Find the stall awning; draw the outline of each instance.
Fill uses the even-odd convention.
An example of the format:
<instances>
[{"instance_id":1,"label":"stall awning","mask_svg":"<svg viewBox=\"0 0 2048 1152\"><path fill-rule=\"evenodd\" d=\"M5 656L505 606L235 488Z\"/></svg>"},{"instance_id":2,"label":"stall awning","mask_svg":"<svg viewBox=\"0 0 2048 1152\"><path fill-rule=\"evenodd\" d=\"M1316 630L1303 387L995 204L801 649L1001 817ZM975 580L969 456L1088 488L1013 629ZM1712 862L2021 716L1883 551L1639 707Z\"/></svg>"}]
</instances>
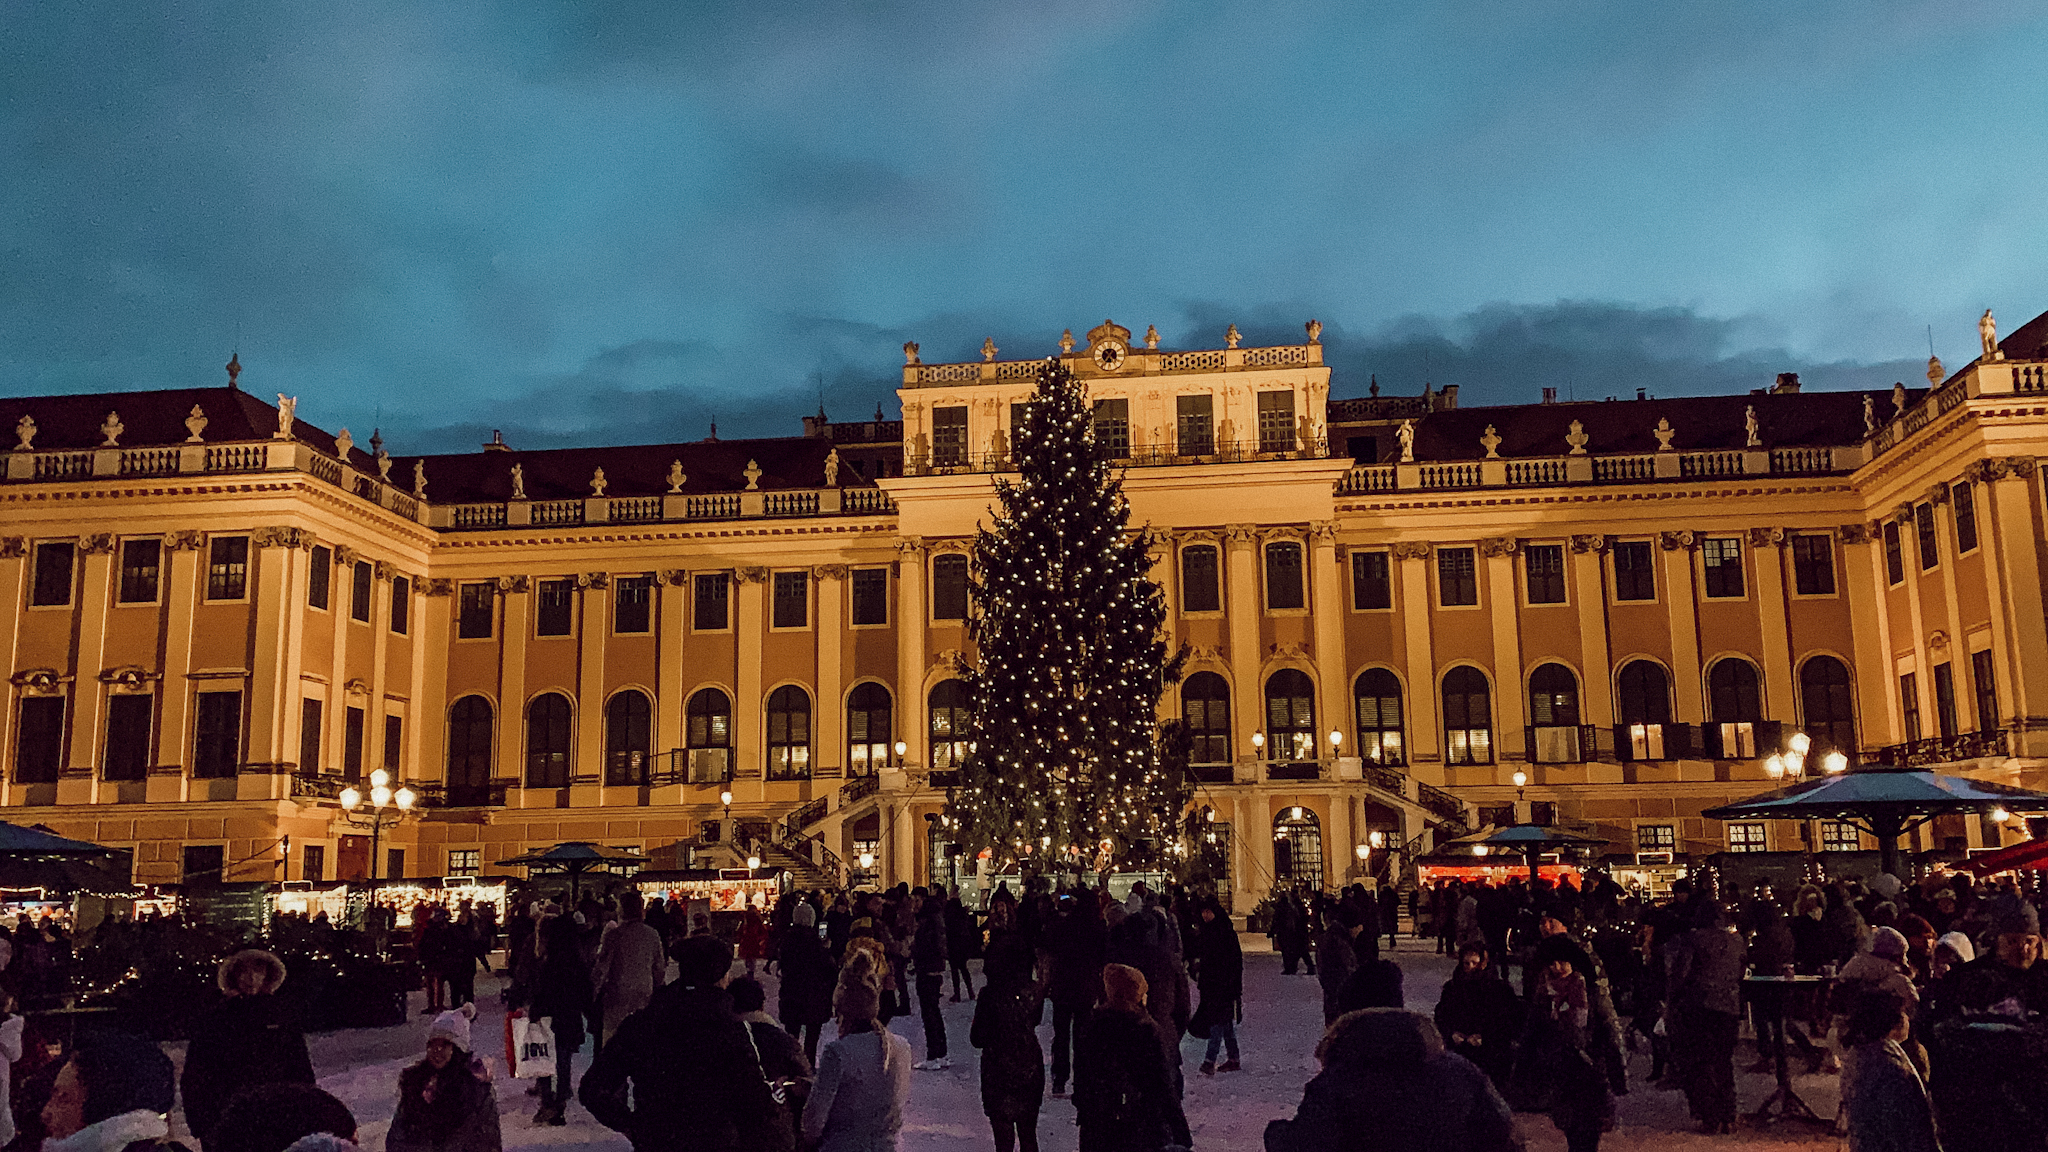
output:
<instances>
[{"instance_id":1,"label":"stall awning","mask_svg":"<svg viewBox=\"0 0 2048 1152\"><path fill-rule=\"evenodd\" d=\"M1971 857L1959 865L1960 869L1981 877L2018 869L2048 871L2048 839L2026 841L2000 850Z\"/></svg>"}]
</instances>

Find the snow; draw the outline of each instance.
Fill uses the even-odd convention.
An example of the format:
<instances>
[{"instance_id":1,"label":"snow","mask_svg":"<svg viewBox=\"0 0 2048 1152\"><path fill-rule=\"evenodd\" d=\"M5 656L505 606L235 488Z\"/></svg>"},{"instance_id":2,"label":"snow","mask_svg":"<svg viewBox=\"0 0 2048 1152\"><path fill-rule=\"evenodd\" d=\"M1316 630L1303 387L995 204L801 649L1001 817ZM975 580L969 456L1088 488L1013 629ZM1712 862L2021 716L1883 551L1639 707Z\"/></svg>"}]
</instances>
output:
<instances>
[{"instance_id":1,"label":"snow","mask_svg":"<svg viewBox=\"0 0 2048 1152\"><path fill-rule=\"evenodd\" d=\"M1284 976L1264 937L1247 936L1244 1019L1239 1031L1244 1072L1205 1077L1196 1073L1206 1042L1183 1038L1182 1051L1187 1082L1185 1105L1197 1149L1258 1149L1267 1120L1292 1114L1304 1084L1317 1071L1312 1051L1320 1035L1320 988L1313 976ZM352 1108L365 1152L381 1152L395 1103L398 1072L423 1051L428 1018L418 1016L407 1026L339 1031L308 1038L321 1086ZM1603 1139L1602 1148L1614 1152L1759 1149L1791 1146L1834 1149L1837 1139L1810 1126L1742 1127L1733 1137L1709 1137L1693 1133L1682 1094L1647 1085L1648 1049L1631 1057L1631 1093L1620 1100L1621 1128ZM950 1070L916 1072L901 1145L907 1150L988 1149L993 1143L979 1104L978 1053L965 1042L973 1005L965 1001L944 1006L952 1059ZM628 1142L594 1122L580 1105L572 1104L565 1127L533 1126L537 1100L524 1093L532 1083L503 1076L503 1012L498 978L480 979L475 1044L496 1070L505 1148L583 1149L624 1152ZM1422 942L1403 939L1395 957L1403 966L1409 1008L1430 1012L1451 965ZM1048 1152L1073 1152L1077 1139L1068 1101L1048 1099L1040 1115L1040 1145ZM1745 1072L1755 1053L1746 1038L1736 1051L1738 1100L1750 1111L1775 1087L1770 1077ZM1820 1115L1832 1115L1836 1102L1835 1077L1800 1075L1794 1087ZM1561 1152L1565 1143L1545 1116L1517 1117L1532 1152ZM915 1014L891 1022L920 1060L924 1056L922 1030ZM1040 1036L1049 1052L1051 1012ZM574 1060L577 1076L588 1064L587 1052ZM773 1006L775 978L763 976ZM424 1005L424 994L414 994L414 1011Z\"/></svg>"}]
</instances>

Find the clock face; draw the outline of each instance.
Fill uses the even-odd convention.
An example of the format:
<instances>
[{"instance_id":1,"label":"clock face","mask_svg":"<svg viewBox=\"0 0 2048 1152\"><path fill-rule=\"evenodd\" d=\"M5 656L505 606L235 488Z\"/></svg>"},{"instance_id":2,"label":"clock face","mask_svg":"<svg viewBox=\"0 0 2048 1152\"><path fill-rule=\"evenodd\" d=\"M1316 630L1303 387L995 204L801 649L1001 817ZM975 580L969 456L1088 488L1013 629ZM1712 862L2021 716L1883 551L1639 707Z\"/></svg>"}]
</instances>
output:
<instances>
[{"instance_id":1,"label":"clock face","mask_svg":"<svg viewBox=\"0 0 2048 1152\"><path fill-rule=\"evenodd\" d=\"M1122 344L1113 340L1107 340L1096 347L1094 355L1095 362L1104 371L1117 371L1125 364L1126 350Z\"/></svg>"}]
</instances>

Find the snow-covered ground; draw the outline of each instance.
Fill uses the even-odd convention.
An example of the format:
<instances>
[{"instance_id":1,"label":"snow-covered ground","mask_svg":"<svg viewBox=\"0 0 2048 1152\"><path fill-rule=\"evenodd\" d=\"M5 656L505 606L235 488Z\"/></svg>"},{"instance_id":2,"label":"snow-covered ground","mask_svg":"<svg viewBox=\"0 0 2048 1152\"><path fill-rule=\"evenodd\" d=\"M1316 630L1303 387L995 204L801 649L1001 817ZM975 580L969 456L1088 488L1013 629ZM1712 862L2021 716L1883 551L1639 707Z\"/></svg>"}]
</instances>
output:
<instances>
[{"instance_id":1,"label":"snow-covered ground","mask_svg":"<svg viewBox=\"0 0 2048 1152\"><path fill-rule=\"evenodd\" d=\"M1185 1105L1198 1149L1260 1149L1267 1120L1292 1115L1304 1084L1317 1070L1311 1053L1320 1034L1320 990L1313 976L1285 976L1263 937L1246 937L1246 1007L1240 1033L1245 1071L1208 1078L1195 1074L1205 1044L1184 1037L1182 1050L1187 1076ZM327 1033L310 1038L321 1084L355 1111L365 1152L380 1152L395 1102L397 1072L423 1049L427 1021L419 1016L408 1026ZM964 1042L973 1006L965 1001L944 1008L954 1064L946 1071L916 1073L903 1137L905 1149L969 1150L993 1147L979 1103L977 1053ZM1621 1100L1621 1129L1603 1140L1603 1150L1746 1149L1794 1145L1834 1148L1835 1138L1806 1126L1743 1127L1736 1136L1709 1138L1692 1133L1681 1094L1646 1085L1647 1052L1632 1057L1632 1092ZM498 1072L505 1147L625 1151L626 1140L596 1124L579 1105L571 1105L565 1127L535 1127L530 1119L538 1103L525 1093L531 1082L504 1078L503 1073L503 1010L495 978L479 981L479 1015L474 1027L477 1046ZM1404 938L1400 953L1409 1007L1429 1012L1450 969L1447 960ZM1040 1141L1046 1152L1071 1152L1077 1144L1069 1102L1048 1099L1040 1117ZM1741 1072L1754 1057L1747 1039L1737 1052L1739 1101L1744 1111L1753 1110L1774 1086L1769 1077ZM1795 1086L1817 1113L1832 1115L1837 1098L1834 1076L1799 1076ZM1517 1117L1533 1152L1559 1152L1563 1139L1542 1115ZM891 1023L923 1057L922 1028L914 1014ZM579 1077L588 1057L580 1054L574 1063ZM773 1006L775 979L765 976ZM1040 1034L1049 1051L1050 1023Z\"/></svg>"}]
</instances>

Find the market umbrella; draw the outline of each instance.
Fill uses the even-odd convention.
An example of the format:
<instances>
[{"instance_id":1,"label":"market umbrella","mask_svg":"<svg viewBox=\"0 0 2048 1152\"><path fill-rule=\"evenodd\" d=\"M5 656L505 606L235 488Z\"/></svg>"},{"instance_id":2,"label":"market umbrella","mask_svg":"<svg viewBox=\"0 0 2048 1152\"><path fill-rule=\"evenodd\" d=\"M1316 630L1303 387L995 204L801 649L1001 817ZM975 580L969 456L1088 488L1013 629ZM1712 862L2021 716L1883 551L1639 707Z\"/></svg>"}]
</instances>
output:
<instances>
[{"instance_id":1,"label":"market umbrella","mask_svg":"<svg viewBox=\"0 0 2048 1152\"><path fill-rule=\"evenodd\" d=\"M24 826L0 821L0 859L25 860L59 860L112 854L114 849L84 841L59 836L40 826Z\"/></svg>"},{"instance_id":2,"label":"market umbrella","mask_svg":"<svg viewBox=\"0 0 2048 1152\"><path fill-rule=\"evenodd\" d=\"M1592 847L1610 843L1605 839L1581 835L1563 829L1533 824L1517 824L1451 841L1453 845L1468 847L1487 846L1490 850L1523 852L1527 860L1532 884L1537 880L1539 859L1544 852L1580 847Z\"/></svg>"},{"instance_id":3,"label":"market umbrella","mask_svg":"<svg viewBox=\"0 0 2048 1152\"><path fill-rule=\"evenodd\" d=\"M544 850L496 862L500 866L524 866L534 871L565 874L571 879L573 901L580 893L580 876L597 867L615 864L647 864L647 858L635 854L605 850L590 842L563 842Z\"/></svg>"},{"instance_id":4,"label":"market umbrella","mask_svg":"<svg viewBox=\"0 0 2048 1152\"><path fill-rule=\"evenodd\" d=\"M2048 794L1916 768L1887 765L1866 765L1846 772L1821 777L1703 812L1712 819L1834 819L1857 825L1879 840L1882 871L1899 876L1899 836L1938 815L1996 810L2048 812Z\"/></svg>"}]
</instances>

